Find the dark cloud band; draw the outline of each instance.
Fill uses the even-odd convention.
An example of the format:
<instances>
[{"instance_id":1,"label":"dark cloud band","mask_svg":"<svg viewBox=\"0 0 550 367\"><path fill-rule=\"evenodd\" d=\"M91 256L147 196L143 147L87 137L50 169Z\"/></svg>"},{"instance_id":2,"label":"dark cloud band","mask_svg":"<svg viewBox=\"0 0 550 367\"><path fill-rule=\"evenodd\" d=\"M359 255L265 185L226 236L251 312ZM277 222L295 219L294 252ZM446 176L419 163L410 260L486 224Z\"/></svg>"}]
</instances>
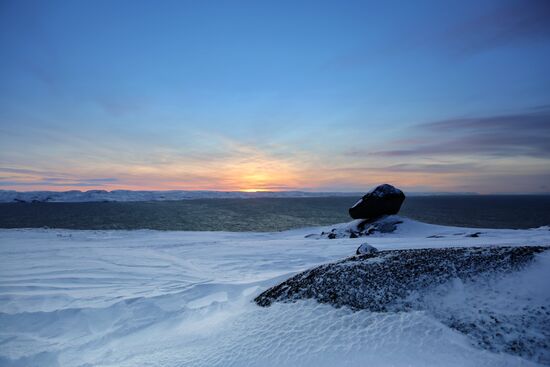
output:
<instances>
[{"instance_id":1,"label":"dark cloud band","mask_svg":"<svg viewBox=\"0 0 550 367\"><path fill-rule=\"evenodd\" d=\"M416 125L411 133L420 136L412 143L400 142L399 148L367 153L372 155L392 157L409 156L425 156L430 157L446 155L477 155L501 157L517 157L522 156L542 158L550 158L550 109L545 109L541 111L521 114L503 115L473 118L453 119Z\"/></svg>"}]
</instances>

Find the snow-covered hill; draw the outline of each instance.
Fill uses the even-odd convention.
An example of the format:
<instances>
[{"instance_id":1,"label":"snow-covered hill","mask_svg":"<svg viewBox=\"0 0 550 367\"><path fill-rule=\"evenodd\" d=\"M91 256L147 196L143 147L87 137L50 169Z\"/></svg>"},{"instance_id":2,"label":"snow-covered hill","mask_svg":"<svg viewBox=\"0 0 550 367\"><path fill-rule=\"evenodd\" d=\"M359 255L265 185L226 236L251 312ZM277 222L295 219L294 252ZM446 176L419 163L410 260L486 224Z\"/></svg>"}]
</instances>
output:
<instances>
[{"instance_id":1,"label":"snow-covered hill","mask_svg":"<svg viewBox=\"0 0 550 367\"><path fill-rule=\"evenodd\" d=\"M215 198L237 198L241 199L254 198L288 198L311 197L323 197L346 196L361 197L364 193L356 192L323 192L289 191L271 191L255 192L233 191L186 191L182 190L164 191L150 191L116 190L111 191L101 190L97 190L81 191L77 190L65 191L30 191L22 192L11 190L0 190L0 202L88 202L111 201L129 202L134 201L153 201L176 200L206 199ZM406 193L410 196L451 195L478 195L475 193L447 193L443 192L429 193Z\"/></svg>"},{"instance_id":2,"label":"snow-covered hill","mask_svg":"<svg viewBox=\"0 0 550 367\"><path fill-rule=\"evenodd\" d=\"M213 198L238 198L242 199L251 198L278 198L344 196L361 196L357 193L325 192L283 191L279 192L253 192L231 191L145 191L119 190L108 191L104 190L94 190L84 191L74 190L61 192L53 191L36 191L22 192L7 190L0 190L0 202L83 202L116 201L126 202L133 201L152 201L175 200L183 200Z\"/></svg>"},{"instance_id":3,"label":"snow-covered hill","mask_svg":"<svg viewBox=\"0 0 550 367\"><path fill-rule=\"evenodd\" d=\"M376 233L365 238L306 238L307 234L329 231L334 227L310 228L277 233L121 231L77 231L48 229L0 230L0 366L372 366L533 366L550 361L530 359L482 348L469 337L439 321L437 312L470 316L474 306L493 307L517 317L529 317L523 307L527 304L545 307L544 312L550 311L550 259L547 252L539 254L529 267L502 281L504 293L455 283L439 297L427 301L431 308L406 312L387 312L353 311L345 307L339 308L309 300L288 304L275 303L269 308L260 307L251 301L264 290L303 270L352 255L365 240L379 249L438 248L501 245L515 246L550 245L550 230L546 227L530 230L484 230L434 226L402 218L403 222L394 233Z\"/></svg>"}]
</instances>

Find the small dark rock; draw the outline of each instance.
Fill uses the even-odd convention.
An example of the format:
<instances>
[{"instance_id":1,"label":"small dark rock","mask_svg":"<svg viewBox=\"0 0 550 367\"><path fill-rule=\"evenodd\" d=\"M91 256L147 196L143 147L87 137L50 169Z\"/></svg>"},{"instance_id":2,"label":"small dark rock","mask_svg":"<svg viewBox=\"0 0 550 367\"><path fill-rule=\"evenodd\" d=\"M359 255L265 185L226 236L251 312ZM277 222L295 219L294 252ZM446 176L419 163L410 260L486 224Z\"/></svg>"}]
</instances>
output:
<instances>
[{"instance_id":1,"label":"small dark rock","mask_svg":"<svg viewBox=\"0 0 550 367\"><path fill-rule=\"evenodd\" d=\"M363 243L358 247L356 251L356 255L374 254L374 253L378 252L378 249L373 246L368 244L369 243Z\"/></svg>"},{"instance_id":2,"label":"small dark rock","mask_svg":"<svg viewBox=\"0 0 550 367\"><path fill-rule=\"evenodd\" d=\"M477 232L470 234L465 237L470 237L475 238L479 237L480 234L482 234L482 232Z\"/></svg>"}]
</instances>

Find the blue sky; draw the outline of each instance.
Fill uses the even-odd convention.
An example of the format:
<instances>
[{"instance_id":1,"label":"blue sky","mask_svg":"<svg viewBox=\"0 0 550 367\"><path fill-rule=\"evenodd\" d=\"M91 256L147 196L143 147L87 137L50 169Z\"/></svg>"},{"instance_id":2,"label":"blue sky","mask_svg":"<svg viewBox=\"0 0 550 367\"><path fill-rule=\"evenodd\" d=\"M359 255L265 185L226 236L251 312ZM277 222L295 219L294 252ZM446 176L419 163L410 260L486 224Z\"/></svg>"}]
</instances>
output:
<instances>
[{"instance_id":1,"label":"blue sky","mask_svg":"<svg viewBox=\"0 0 550 367\"><path fill-rule=\"evenodd\" d=\"M30 190L103 189L172 189L360 191L387 181L411 191L550 192L550 39L550 5L544 0L506 1L106 1L0 1L0 189Z\"/></svg>"}]
</instances>

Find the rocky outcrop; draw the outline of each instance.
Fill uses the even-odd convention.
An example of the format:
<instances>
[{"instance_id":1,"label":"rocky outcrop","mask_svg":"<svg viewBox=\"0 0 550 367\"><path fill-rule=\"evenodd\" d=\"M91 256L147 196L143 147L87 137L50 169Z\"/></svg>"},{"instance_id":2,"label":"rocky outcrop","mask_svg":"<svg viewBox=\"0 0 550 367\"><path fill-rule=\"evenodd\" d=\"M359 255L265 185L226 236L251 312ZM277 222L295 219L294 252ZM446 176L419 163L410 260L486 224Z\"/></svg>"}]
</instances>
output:
<instances>
[{"instance_id":1,"label":"rocky outcrop","mask_svg":"<svg viewBox=\"0 0 550 367\"><path fill-rule=\"evenodd\" d=\"M405 199L404 193L400 190L389 184L385 184L378 186L362 197L354 206L349 209L350 216L355 219L374 219L386 215L393 215L398 213L402 204Z\"/></svg>"},{"instance_id":2,"label":"rocky outcrop","mask_svg":"<svg viewBox=\"0 0 550 367\"><path fill-rule=\"evenodd\" d=\"M546 247L496 247L442 248L395 250L380 251L352 257L333 263L326 264L303 272L272 288L268 289L254 300L259 306L267 306L277 301L285 302L308 298L313 298L322 303L329 303L337 307L348 306L354 309L367 309L373 311L386 311L391 304L407 296L409 292L440 284L454 278L466 280L485 272L504 272L517 270L532 260L534 254L544 251Z\"/></svg>"},{"instance_id":3,"label":"rocky outcrop","mask_svg":"<svg viewBox=\"0 0 550 367\"><path fill-rule=\"evenodd\" d=\"M336 226L328 231L324 231L319 234L310 234L305 237L317 239L325 238L329 239L350 238L356 238L380 234L390 233L394 232L403 221L399 216L385 216L375 220L361 219Z\"/></svg>"},{"instance_id":4,"label":"rocky outcrop","mask_svg":"<svg viewBox=\"0 0 550 367\"><path fill-rule=\"evenodd\" d=\"M336 262L319 266L301 273L262 293L253 300L259 305L266 307L275 302L292 302L304 299L312 299L338 307L347 306L354 310L369 310L375 312L392 312L421 311L429 313L443 324L465 334L479 347L499 353L511 353L541 363L550 363L550 307L544 299L535 301L530 298L515 300L517 291L513 286L503 289L498 280L507 274L514 275L533 261L536 254L546 251L549 247L490 247L422 249L371 251ZM453 294L457 294L461 297L457 300ZM511 284L509 279L502 284Z\"/></svg>"}]
</instances>

